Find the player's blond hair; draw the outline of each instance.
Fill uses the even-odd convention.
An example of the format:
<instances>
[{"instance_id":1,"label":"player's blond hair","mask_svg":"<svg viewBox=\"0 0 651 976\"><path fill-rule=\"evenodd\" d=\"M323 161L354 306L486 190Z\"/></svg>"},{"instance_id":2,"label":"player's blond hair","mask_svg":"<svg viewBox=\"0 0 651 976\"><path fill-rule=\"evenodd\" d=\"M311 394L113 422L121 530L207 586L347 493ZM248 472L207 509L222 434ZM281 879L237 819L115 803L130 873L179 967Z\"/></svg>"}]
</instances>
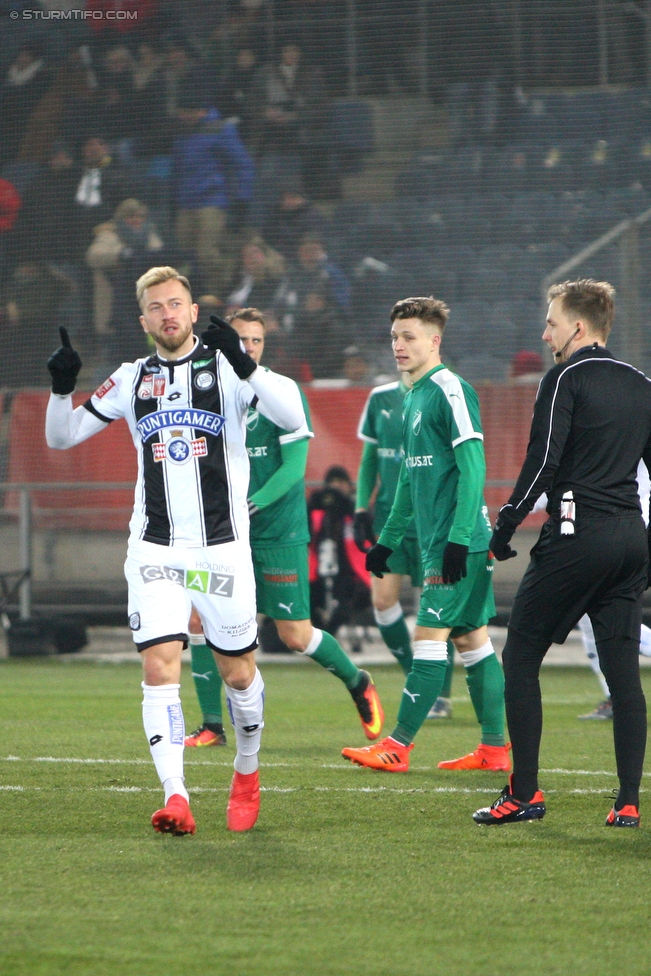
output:
<instances>
[{"instance_id":1,"label":"player's blond hair","mask_svg":"<svg viewBox=\"0 0 651 976\"><path fill-rule=\"evenodd\" d=\"M240 320L248 322L255 322L261 325L264 331L266 331L266 323L263 313L255 307L249 307L235 310L227 316L227 320L230 324L235 320Z\"/></svg>"},{"instance_id":2,"label":"player's blond hair","mask_svg":"<svg viewBox=\"0 0 651 976\"><path fill-rule=\"evenodd\" d=\"M139 305L142 310L145 291L149 288L169 280L179 281L187 291L191 301L192 299L190 283L186 277L180 274L173 268L169 266L161 266L151 268L142 275L136 282L136 297Z\"/></svg>"},{"instance_id":3,"label":"player's blond hair","mask_svg":"<svg viewBox=\"0 0 651 976\"><path fill-rule=\"evenodd\" d=\"M610 283L589 278L584 278L573 281L569 280L550 286L547 295L548 302L560 298L562 308L566 315L576 316L589 324L590 330L605 341L610 333L613 323L615 311L614 306L615 289Z\"/></svg>"},{"instance_id":4,"label":"player's blond hair","mask_svg":"<svg viewBox=\"0 0 651 976\"><path fill-rule=\"evenodd\" d=\"M398 301L393 307L391 314L391 322L401 319L415 318L420 320L423 324L433 326L443 333L450 311L447 305L443 301L428 297L411 297Z\"/></svg>"}]
</instances>

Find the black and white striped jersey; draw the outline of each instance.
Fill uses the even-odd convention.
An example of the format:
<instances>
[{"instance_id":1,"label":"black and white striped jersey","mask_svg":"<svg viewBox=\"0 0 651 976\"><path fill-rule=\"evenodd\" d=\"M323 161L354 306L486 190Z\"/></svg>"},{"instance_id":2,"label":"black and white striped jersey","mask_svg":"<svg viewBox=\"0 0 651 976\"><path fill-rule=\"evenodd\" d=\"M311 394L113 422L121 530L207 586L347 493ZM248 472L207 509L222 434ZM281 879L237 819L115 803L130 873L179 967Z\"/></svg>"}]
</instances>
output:
<instances>
[{"instance_id":1,"label":"black and white striped jersey","mask_svg":"<svg viewBox=\"0 0 651 976\"><path fill-rule=\"evenodd\" d=\"M130 429L139 459L133 516L130 523L130 537L166 546L203 547L248 538L249 525L247 502L249 464L245 441L247 410L252 403L275 424L286 430L296 430L306 421L298 389L291 380L259 367L246 382L238 378L222 353L210 351L197 341L191 354L174 362L154 356L121 365L82 406L73 411L70 397L51 396L46 421L46 437L50 447L66 448L82 442L116 419L124 417Z\"/></svg>"}]
</instances>

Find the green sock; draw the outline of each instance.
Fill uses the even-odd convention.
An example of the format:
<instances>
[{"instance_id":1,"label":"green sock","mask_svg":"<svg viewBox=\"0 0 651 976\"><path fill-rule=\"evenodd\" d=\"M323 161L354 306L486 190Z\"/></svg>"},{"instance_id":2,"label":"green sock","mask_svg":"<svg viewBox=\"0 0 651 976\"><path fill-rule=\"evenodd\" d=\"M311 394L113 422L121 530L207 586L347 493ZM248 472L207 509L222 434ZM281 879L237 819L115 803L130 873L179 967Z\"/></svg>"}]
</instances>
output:
<instances>
[{"instance_id":1,"label":"green sock","mask_svg":"<svg viewBox=\"0 0 651 976\"><path fill-rule=\"evenodd\" d=\"M481 729L481 742L486 745L504 746L505 713L504 708L504 676L500 663L494 653L466 669L466 679L469 692Z\"/></svg>"},{"instance_id":2,"label":"green sock","mask_svg":"<svg viewBox=\"0 0 651 976\"><path fill-rule=\"evenodd\" d=\"M406 676L410 673L413 659L412 655L411 642L409 634L404 617L401 615L398 620L389 625L378 624L379 631L385 643L400 665Z\"/></svg>"},{"instance_id":3,"label":"green sock","mask_svg":"<svg viewBox=\"0 0 651 976\"><path fill-rule=\"evenodd\" d=\"M432 705L440 694L445 676L446 662L438 661L415 660L405 685L398 713L397 725L391 735L395 739L405 745L410 744L423 724Z\"/></svg>"},{"instance_id":4,"label":"green sock","mask_svg":"<svg viewBox=\"0 0 651 976\"><path fill-rule=\"evenodd\" d=\"M222 723L222 710L221 697L222 681L212 651L205 643L195 644L190 641L192 668L192 674L203 717L204 723Z\"/></svg>"},{"instance_id":5,"label":"green sock","mask_svg":"<svg viewBox=\"0 0 651 976\"><path fill-rule=\"evenodd\" d=\"M306 654L324 668L331 672L343 682L349 690L354 689L361 679L361 671L351 660L334 637L325 631L321 631L321 639L315 651L306 651Z\"/></svg>"},{"instance_id":6,"label":"green sock","mask_svg":"<svg viewBox=\"0 0 651 976\"><path fill-rule=\"evenodd\" d=\"M455 650L454 645L451 640L447 640L448 658L444 683L440 693L440 697L448 699L451 697L451 687L454 671L454 654Z\"/></svg>"}]
</instances>

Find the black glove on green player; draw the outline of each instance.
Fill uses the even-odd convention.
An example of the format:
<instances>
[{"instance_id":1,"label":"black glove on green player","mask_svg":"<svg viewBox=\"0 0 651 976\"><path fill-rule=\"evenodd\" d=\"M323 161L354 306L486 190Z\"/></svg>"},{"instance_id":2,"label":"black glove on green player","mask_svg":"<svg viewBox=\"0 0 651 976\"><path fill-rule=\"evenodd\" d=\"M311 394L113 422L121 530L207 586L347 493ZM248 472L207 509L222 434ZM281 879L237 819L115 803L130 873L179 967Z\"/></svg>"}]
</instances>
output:
<instances>
[{"instance_id":1,"label":"black glove on green player","mask_svg":"<svg viewBox=\"0 0 651 976\"><path fill-rule=\"evenodd\" d=\"M451 542L448 542L443 554L442 569L442 578L444 584L452 584L457 583L467 575L467 564L468 546Z\"/></svg>"},{"instance_id":2,"label":"black glove on green player","mask_svg":"<svg viewBox=\"0 0 651 976\"><path fill-rule=\"evenodd\" d=\"M220 350L231 365L239 378L246 379L256 370L257 364L248 354L241 349L239 336L236 330L226 321L215 315L211 315L210 320L212 324L201 336L202 343L213 351Z\"/></svg>"},{"instance_id":3,"label":"black glove on green player","mask_svg":"<svg viewBox=\"0 0 651 976\"><path fill-rule=\"evenodd\" d=\"M353 535L356 546L361 552L365 553L369 551L369 548L375 544L377 540L373 528L373 520L369 512L365 510L361 510L354 513L353 530ZM368 542L371 546L366 546Z\"/></svg>"},{"instance_id":4,"label":"black glove on green player","mask_svg":"<svg viewBox=\"0 0 651 976\"><path fill-rule=\"evenodd\" d=\"M365 566L367 570L382 580L384 573L392 573L387 564L387 560L392 555L393 549L377 543L367 551L366 556Z\"/></svg>"},{"instance_id":5,"label":"black glove on green player","mask_svg":"<svg viewBox=\"0 0 651 976\"><path fill-rule=\"evenodd\" d=\"M72 347L66 327L58 327L62 345L48 358L47 366L52 378L52 392L61 395L67 395L74 391L77 377L82 367L82 362L78 353Z\"/></svg>"}]
</instances>

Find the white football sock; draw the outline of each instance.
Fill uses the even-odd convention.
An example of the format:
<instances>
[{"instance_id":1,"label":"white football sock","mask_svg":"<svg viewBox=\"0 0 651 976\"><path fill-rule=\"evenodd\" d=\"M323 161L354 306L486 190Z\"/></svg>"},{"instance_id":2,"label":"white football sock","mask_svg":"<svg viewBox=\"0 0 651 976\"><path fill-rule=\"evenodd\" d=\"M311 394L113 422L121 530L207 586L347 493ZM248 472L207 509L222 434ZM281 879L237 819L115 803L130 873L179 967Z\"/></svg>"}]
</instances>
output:
<instances>
[{"instance_id":1,"label":"white football sock","mask_svg":"<svg viewBox=\"0 0 651 976\"><path fill-rule=\"evenodd\" d=\"M466 670L469 668L495 653L492 643L490 639L481 647L477 649L459 652Z\"/></svg>"},{"instance_id":2,"label":"white football sock","mask_svg":"<svg viewBox=\"0 0 651 976\"><path fill-rule=\"evenodd\" d=\"M256 666L254 679L246 690L238 690L224 684L229 712L235 732L237 751L233 766L238 773L245 774L255 772L258 768L258 754L260 747L262 730L264 726L263 716L264 700L264 683L261 675Z\"/></svg>"},{"instance_id":3,"label":"white football sock","mask_svg":"<svg viewBox=\"0 0 651 976\"><path fill-rule=\"evenodd\" d=\"M165 803L173 793L177 793L189 799L184 783L183 759L185 730L182 708L179 696L180 684L171 684L156 686L150 686L142 682L143 694L143 723L152 756L159 778L165 789Z\"/></svg>"},{"instance_id":4,"label":"white football sock","mask_svg":"<svg viewBox=\"0 0 651 976\"><path fill-rule=\"evenodd\" d=\"M585 651L590 665L600 683L604 694L606 698L610 699L610 692L605 678L601 670L592 625L590 619L586 613L579 621L578 625L581 632Z\"/></svg>"}]
</instances>

